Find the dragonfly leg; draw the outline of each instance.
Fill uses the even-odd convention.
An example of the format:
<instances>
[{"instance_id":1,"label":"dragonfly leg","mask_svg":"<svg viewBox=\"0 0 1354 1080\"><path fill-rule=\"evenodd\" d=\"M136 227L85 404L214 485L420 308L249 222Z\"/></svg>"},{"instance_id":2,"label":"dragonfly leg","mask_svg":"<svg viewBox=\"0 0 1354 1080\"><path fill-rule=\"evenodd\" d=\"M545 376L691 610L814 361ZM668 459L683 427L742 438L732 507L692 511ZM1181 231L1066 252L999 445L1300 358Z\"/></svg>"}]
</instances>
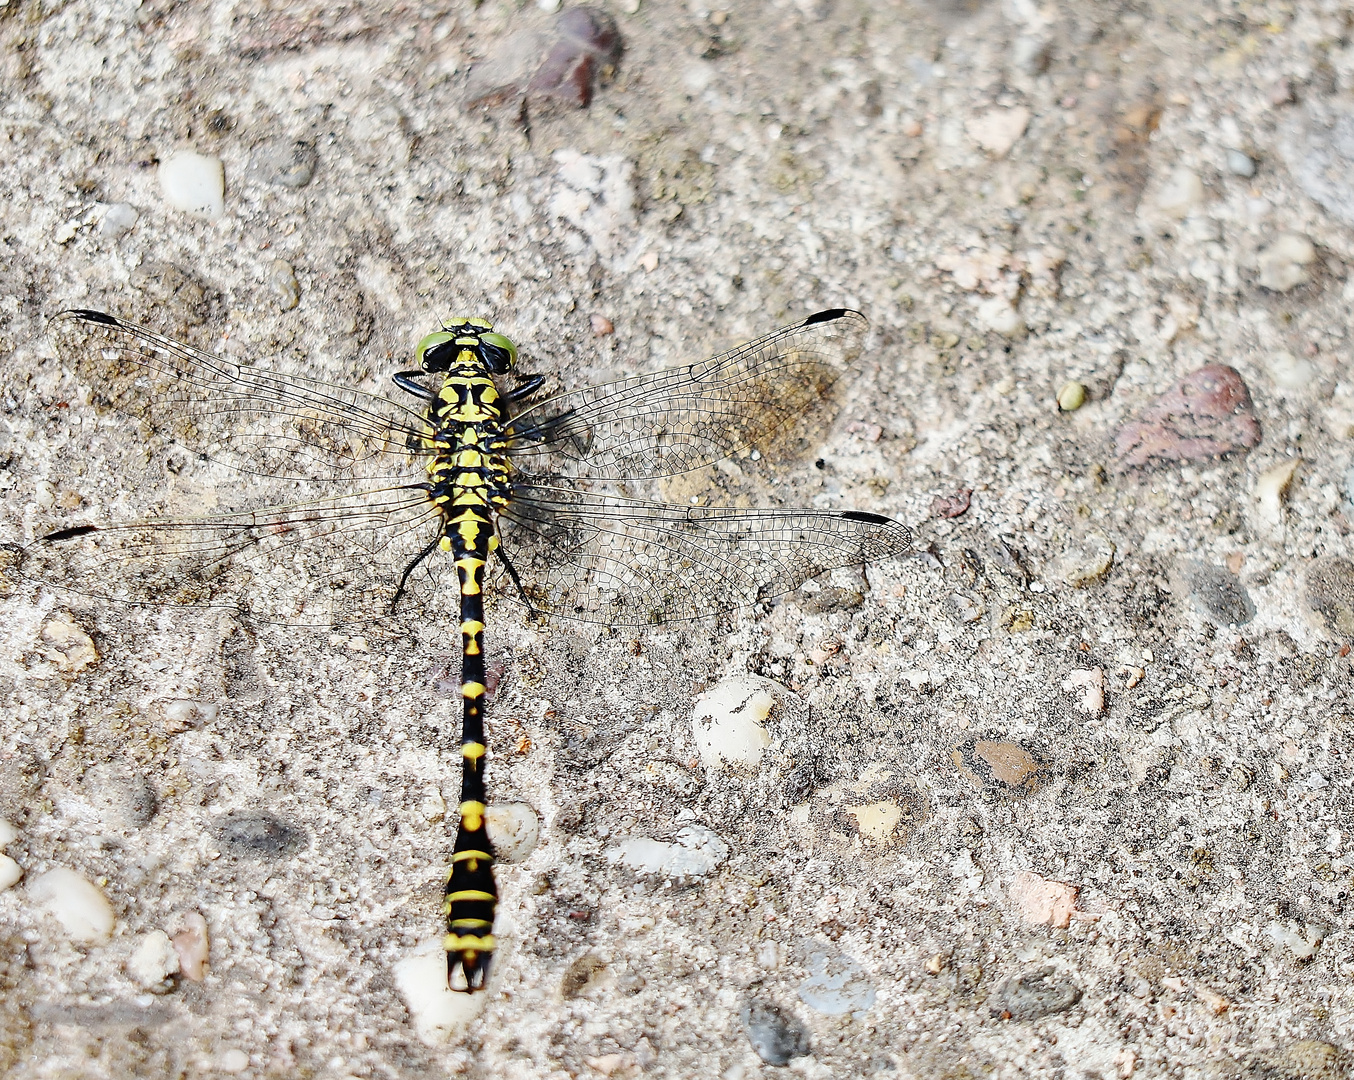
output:
<instances>
[{"instance_id":1,"label":"dragonfly leg","mask_svg":"<svg viewBox=\"0 0 1354 1080\"><path fill-rule=\"evenodd\" d=\"M408 564L403 571L393 597L391 598L390 607L392 612L404 593L409 577L418 566L430 555L439 548L442 537L438 536L415 556Z\"/></svg>"},{"instance_id":2,"label":"dragonfly leg","mask_svg":"<svg viewBox=\"0 0 1354 1080\"><path fill-rule=\"evenodd\" d=\"M512 390L503 395L502 401L506 404L519 404L536 393L547 380L547 375L537 375L526 379Z\"/></svg>"},{"instance_id":3,"label":"dragonfly leg","mask_svg":"<svg viewBox=\"0 0 1354 1080\"><path fill-rule=\"evenodd\" d=\"M426 374L420 370L410 370L395 373L392 377L393 382L401 389L426 402L433 402L436 398L435 393L416 379Z\"/></svg>"},{"instance_id":4,"label":"dragonfly leg","mask_svg":"<svg viewBox=\"0 0 1354 1080\"><path fill-rule=\"evenodd\" d=\"M496 549L496 553L503 564L510 578L518 591L520 599L531 611L535 612L536 608L531 602L526 592L516 569L501 545Z\"/></svg>"}]
</instances>

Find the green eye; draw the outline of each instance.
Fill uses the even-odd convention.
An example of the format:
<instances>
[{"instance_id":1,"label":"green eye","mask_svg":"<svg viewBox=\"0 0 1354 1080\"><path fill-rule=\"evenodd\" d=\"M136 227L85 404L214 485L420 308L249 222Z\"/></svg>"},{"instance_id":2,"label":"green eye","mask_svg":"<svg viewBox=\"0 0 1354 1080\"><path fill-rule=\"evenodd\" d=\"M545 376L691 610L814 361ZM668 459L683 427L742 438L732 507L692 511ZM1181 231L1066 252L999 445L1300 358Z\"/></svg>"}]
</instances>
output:
<instances>
[{"instance_id":1,"label":"green eye","mask_svg":"<svg viewBox=\"0 0 1354 1080\"><path fill-rule=\"evenodd\" d=\"M505 336L495 333L485 333L480 336L480 340L487 344L494 345L508 353L510 365L516 363L517 357L517 350L515 344Z\"/></svg>"},{"instance_id":2,"label":"green eye","mask_svg":"<svg viewBox=\"0 0 1354 1080\"><path fill-rule=\"evenodd\" d=\"M416 362L422 367L426 352L436 346L454 340L455 334L444 331L439 331L426 336L419 342L416 352Z\"/></svg>"}]
</instances>

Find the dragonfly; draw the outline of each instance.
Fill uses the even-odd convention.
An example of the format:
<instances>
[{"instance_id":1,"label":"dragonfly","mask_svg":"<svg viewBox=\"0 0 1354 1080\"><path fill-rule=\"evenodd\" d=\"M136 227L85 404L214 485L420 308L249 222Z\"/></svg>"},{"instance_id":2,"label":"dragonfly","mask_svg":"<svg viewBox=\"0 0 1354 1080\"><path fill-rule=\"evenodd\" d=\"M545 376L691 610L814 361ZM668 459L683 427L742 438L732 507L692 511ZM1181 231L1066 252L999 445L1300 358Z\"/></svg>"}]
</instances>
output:
<instances>
[{"instance_id":1,"label":"dragonfly","mask_svg":"<svg viewBox=\"0 0 1354 1080\"><path fill-rule=\"evenodd\" d=\"M486 588L543 615L634 628L703 619L772 600L831 570L902 555L912 549L912 530L889 517L867 511L685 505L647 496L639 489L769 444L828 394L862 352L868 322L855 310L826 310L702 362L547 395L545 376L516 377L517 347L483 318L452 318L418 342L414 367L392 374L407 402L228 360L101 311L73 308L51 321L56 346L99 410L128 417L149 448L182 449L205 478L234 477L230 511L183 512L170 484L155 486L160 505L125 514L126 492L113 495L118 508L107 520L70 520L38 537L23 550L22 573L47 585L112 602L230 608L246 619L304 625L454 620L460 635L462 720L459 823L443 897L448 986L468 992L485 987L496 946L494 852L486 826Z\"/></svg>"}]
</instances>

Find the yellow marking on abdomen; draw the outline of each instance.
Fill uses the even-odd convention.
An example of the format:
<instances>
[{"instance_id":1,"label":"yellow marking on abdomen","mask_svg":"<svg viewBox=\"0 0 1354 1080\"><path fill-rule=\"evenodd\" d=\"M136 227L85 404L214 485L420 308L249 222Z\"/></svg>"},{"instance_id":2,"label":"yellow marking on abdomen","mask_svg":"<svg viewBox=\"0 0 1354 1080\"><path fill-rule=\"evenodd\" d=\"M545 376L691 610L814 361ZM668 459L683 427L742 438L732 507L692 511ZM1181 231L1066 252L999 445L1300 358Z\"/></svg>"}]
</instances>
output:
<instances>
[{"instance_id":1,"label":"yellow marking on abdomen","mask_svg":"<svg viewBox=\"0 0 1354 1080\"><path fill-rule=\"evenodd\" d=\"M495 938L491 935L480 936L447 934L444 939L444 950L448 952L462 952L472 956L479 952L491 952L496 947Z\"/></svg>"},{"instance_id":2,"label":"yellow marking on abdomen","mask_svg":"<svg viewBox=\"0 0 1354 1080\"><path fill-rule=\"evenodd\" d=\"M462 697L466 699L476 699L482 697L486 692L486 688L483 683L475 682L468 682L462 685L461 690Z\"/></svg>"},{"instance_id":3,"label":"yellow marking on abdomen","mask_svg":"<svg viewBox=\"0 0 1354 1080\"><path fill-rule=\"evenodd\" d=\"M459 627L460 631L464 636L473 637L483 632L485 628L485 624L479 620L469 619L462 622Z\"/></svg>"},{"instance_id":4,"label":"yellow marking on abdomen","mask_svg":"<svg viewBox=\"0 0 1354 1080\"><path fill-rule=\"evenodd\" d=\"M472 832L477 831L483 827L485 810L485 804L477 801L467 801L460 804L459 811L462 824L466 829Z\"/></svg>"},{"instance_id":5,"label":"yellow marking on abdomen","mask_svg":"<svg viewBox=\"0 0 1354 1080\"><path fill-rule=\"evenodd\" d=\"M463 890L447 894L445 899L449 902L454 903L464 901L490 901L495 899L494 894L480 890Z\"/></svg>"},{"instance_id":6,"label":"yellow marking on abdomen","mask_svg":"<svg viewBox=\"0 0 1354 1080\"><path fill-rule=\"evenodd\" d=\"M462 757L476 762L485 756L486 748L484 744L477 742L470 742L462 745Z\"/></svg>"}]
</instances>

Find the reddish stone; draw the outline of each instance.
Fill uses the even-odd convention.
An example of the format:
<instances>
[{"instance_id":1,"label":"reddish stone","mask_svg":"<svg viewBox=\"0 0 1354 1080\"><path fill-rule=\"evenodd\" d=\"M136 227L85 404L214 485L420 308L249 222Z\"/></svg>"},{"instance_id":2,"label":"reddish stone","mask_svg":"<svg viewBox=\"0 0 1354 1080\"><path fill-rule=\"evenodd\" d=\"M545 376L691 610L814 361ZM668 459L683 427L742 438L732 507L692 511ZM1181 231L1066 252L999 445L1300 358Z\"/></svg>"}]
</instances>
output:
<instances>
[{"instance_id":1,"label":"reddish stone","mask_svg":"<svg viewBox=\"0 0 1354 1080\"><path fill-rule=\"evenodd\" d=\"M1234 367L1212 363L1189 374L1130 421L1123 424L1117 432L1115 446L1120 463L1127 468L1144 466L1155 461L1207 461L1248 450L1260 443L1261 433L1247 386Z\"/></svg>"},{"instance_id":2,"label":"reddish stone","mask_svg":"<svg viewBox=\"0 0 1354 1080\"><path fill-rule=\"evenodd\" d=\"M933 499L931 505L931 517L936 518L954 518L962 515L970 508L972 489L959 489L953 496L938 496Z\"/></svg>"}]
</instances>

